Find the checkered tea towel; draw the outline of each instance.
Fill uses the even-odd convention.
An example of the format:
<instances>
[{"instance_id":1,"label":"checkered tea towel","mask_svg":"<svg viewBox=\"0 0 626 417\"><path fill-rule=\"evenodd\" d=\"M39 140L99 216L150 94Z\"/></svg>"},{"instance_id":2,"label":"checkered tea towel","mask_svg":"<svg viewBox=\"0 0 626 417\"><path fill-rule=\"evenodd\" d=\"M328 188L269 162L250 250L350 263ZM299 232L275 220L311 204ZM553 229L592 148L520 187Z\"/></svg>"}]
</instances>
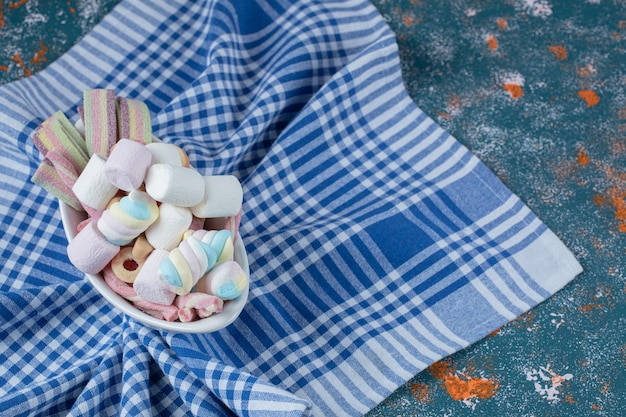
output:
<instances>
[{"instance_id":1,"label":"checkered tea towel","mask_svg":"<svg viewBox=\"0 0 626 417\"><path fill-rule=\"evenodd\" d=\"M581 272L580 265L557 237L510 191L482 163L414 104L403 87L395 37L375 8L365 0L307 1L173 0L149 2L125 0L71 50L39 74L0 87L0 253L0 415L123 415L360 416L413 376L441 358L466 347L546 299ZM32 140L34 128L59 109L75 122L84 89L112 88L117 95L144 101L150 110L154 134L163 141L180 145L190 156L192 165L204 174L235 174L244 186L244 209L240 232L249 255L251 280L249 300L240 317L225 329L209 334L195 335L160 332L141 325L109 305L68 260L57 200L29 180L42 159Z\"/></svg>"}]
</instances>

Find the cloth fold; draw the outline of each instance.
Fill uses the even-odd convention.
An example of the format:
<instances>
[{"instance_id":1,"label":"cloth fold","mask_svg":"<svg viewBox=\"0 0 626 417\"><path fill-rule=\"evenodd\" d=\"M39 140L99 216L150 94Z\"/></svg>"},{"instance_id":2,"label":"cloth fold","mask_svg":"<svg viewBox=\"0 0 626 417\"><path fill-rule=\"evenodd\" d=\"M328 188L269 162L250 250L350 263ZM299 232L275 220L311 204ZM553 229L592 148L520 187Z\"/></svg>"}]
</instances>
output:
<instances>
[{"instance_id":1,"label":"cloth fold","mask_svg":"<svg viewBox=\"0 0 626 417\"><path fill-rule=\"evenodd\" d=\"M37 75L0 87L0 221L2 225L0 280L0 410L15 415L147 415L354 416L364 414L419 371L474 342L551 296L581 272L581 266L558 238L470 152L418 108L404 89L395 38L375 8L364 0L243 2L210 0L154 2L148 7L136 0L124 0L74 48ZM69 262L56 199L30 180L42 158L33 141L34 129L59 109L75 122L84 89L111 88L120 96L145 102L151 113L153 133L163 141L179 145L189 154L192 165L205 174L234 174L244 188L244 210L239 231L249 255L251 278L249 301L239 319L223 330L203 335L174 334L146 328L109 306Z\"/></svg>"}]
</instances>

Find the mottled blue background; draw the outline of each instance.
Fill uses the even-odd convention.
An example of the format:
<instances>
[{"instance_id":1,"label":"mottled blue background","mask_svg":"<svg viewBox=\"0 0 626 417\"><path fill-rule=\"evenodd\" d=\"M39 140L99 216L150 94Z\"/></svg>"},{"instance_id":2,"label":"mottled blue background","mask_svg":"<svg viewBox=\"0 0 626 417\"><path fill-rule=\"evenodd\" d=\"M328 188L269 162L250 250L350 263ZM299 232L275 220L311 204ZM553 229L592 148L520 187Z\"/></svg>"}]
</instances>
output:
<instances>
[{"instance_id":1,"label":"mottled blue background","mask_svg":"<svg viewBox=\"0 0 626 417\"><path fill-rule=\"evenodd\" d=\"M371 412L368 416L622 416L626 411L626 263L624 259L626 239L626 0L373 0L398 37L406 88L419 106L483 160L560 237L579 259L586 272L549 300L475 345L442 361L416 376ZM118 0L75 0L54 2L31 0L0 1L0 84L35 74L68 49L117 4Z\"/></svg>"}]
</instances>

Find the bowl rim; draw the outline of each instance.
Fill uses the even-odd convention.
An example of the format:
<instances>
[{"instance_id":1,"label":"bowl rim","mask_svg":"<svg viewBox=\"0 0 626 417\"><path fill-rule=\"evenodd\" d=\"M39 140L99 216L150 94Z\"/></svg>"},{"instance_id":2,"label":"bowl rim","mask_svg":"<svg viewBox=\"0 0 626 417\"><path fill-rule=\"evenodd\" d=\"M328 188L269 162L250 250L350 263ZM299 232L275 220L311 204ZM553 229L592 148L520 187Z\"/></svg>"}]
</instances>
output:
<instances>
[{"instance_id":1,"label":"bowl rim","mask_svg":"<svg viewBox=\"0 0 626 417\"><path fill-rule=\"evenodd\" d=\"M223 311L202 319L185 323L177 321L172 322L156 318L136 308L126 299L113 291L105 282L101 274L85 274L88 280L97 291L114 307L136 320L154 329L180 333L210 333L225 328L238 318L247 301L249 292L249 282L240 296L233 300L225 301ZM87 218L86 212L78 211L59 200L59 207L63 228L69 244L76 235L76 227L79 222ZM245 247L239 233L234 240L234 259L243 269L250 277L249 264Z\"/></svg>"}]
</instances>

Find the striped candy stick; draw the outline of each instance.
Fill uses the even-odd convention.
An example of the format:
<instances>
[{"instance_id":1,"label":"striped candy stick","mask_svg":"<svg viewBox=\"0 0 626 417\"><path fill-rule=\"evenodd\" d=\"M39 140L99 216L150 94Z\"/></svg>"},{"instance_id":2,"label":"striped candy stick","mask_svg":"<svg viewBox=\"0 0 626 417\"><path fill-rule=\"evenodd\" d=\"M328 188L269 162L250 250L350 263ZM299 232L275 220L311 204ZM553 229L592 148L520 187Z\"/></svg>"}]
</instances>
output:
<instances>
[{"instance_id":1,"label":"striped candy stick","mask_svg":"<svg viewBox=\"0 0 626 417\"><path fill-rule=\"evenodd\" d=\"M87 150L85 142L80 133L71 123L63 113L59 111L42 123L37 129L34 136L33 141L35 145L45 157L50 151L54 150L63 154L71 161L76 171L81 172L88 162Z\"/></svg>"},{"instance_id":2,"label":"striped candy stick","mask_svg":"<svg viewBox=\"0 0 626 417\"><path fill-rule=\"evenodd\" d=\"M152 143L152 138L151 120L148 108L144 102L137 100L129 99L121 97L117 97L116 106L117 112L118 134L119 139L125 138L135 140L145 144Z\"/></svg>"},{"instance_id":3,"label":"striped candy stick","mask_svg":"<svg viewBox=\"0 0 626 417\"><path fill-rule=\"evenodd\" d=\"M52 162L47 158L44 159L30 180L43 187L47 191L68 205L77 210L83 210L82 205L75 196L71 189L63 180L55 168Z\"/></svg>"},{"instance_id":4,"label":"striped candy stick","mask_svg":"<svg viewBox=\"0 0 626 417\"><path fill-rule=\"evenodd\" d=\"M117 141L117 131L116 102L115 95L113 90L99 89L90 89L83 92L83 107L85 131L85 140L89 157L95 152L107 158L110 149Z\"/></svg>"},{"instance_id":5,"label":"striped candy stick","mask_svg":"<svg viewBox=\"0 0 626 417\"><path fill-rule=\"evenodd\" d=\"M76 181L80 173L76 169L72 162L66 157L64 153L57 150L52 150L47 153L47 158L52 164L61 180L71 189Z\"/></svg>"}]
</instances>

